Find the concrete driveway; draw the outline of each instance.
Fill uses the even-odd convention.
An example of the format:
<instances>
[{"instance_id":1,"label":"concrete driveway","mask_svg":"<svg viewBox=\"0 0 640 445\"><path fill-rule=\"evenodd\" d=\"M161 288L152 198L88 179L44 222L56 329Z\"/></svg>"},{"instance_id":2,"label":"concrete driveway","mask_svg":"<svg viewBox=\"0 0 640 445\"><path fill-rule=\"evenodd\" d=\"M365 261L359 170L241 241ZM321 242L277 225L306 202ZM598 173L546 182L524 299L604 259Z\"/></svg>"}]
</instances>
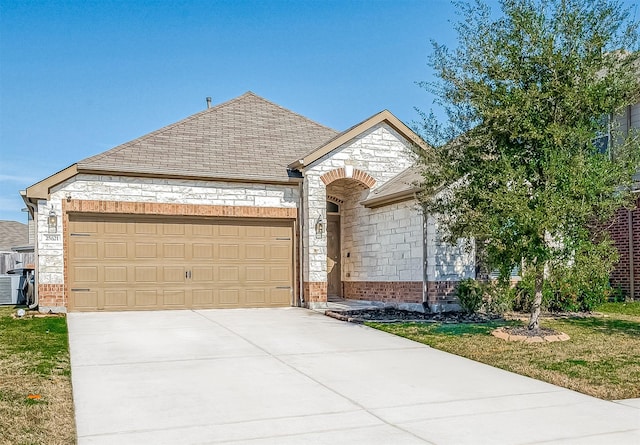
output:
<instances>
[{"instance_id":1,"label":"concrete driveway","mask_svg":"<svg viewBox=\"0 0 640 445\"><path fill-rule=\"evenodd\" d=\"M68 314L73 386L79 444L178 444L235 443L268 444L493 444L561 443L566 444L640 444L640 408L597 399L441 352L414 342L361 326L341 322L303 308L219 310Z\"/></svg>"}]
</instances>

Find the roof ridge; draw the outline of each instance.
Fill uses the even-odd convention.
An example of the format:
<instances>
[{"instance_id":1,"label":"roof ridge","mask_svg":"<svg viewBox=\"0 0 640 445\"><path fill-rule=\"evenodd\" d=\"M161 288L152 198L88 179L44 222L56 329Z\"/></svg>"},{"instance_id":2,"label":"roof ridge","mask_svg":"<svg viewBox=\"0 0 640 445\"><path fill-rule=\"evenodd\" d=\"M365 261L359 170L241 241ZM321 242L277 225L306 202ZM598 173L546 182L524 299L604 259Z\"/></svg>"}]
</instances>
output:
<instances>
[{"instance_id":1,"label":"roof ridge","mask_svg":"<svg viewBox=\"0 0 640 445\"><path fill-rule=\"evenodd\" d=\"M238 97L243 97L247 95L250 95L282 110L295 115L305 120L306 121L337 133L341 133L339 131L333 128L326 126L315 121L303 115L289 109L269 100L262 97L251 91L249 91Z\"/></svg>"}]
</instances>

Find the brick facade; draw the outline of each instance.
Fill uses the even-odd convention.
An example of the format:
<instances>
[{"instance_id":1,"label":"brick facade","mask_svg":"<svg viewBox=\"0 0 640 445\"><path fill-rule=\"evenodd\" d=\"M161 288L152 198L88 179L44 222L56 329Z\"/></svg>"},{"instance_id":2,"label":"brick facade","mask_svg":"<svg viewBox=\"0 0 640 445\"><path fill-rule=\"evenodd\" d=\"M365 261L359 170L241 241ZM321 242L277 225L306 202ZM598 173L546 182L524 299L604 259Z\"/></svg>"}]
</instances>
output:
<instances>
[{"instance_id":1,"label":"brick facade","mask_svg":"<svg viewBox=\"0 0 640 445\"><path fill-rule=\"evenodd\" d=\"M372 176L361 170L357 169L353 169L352 174L349 178L346 174L346 169L342 167L330 171L324 174L320 177L321 181L326 185L328 185L337 180L347 178L352 179L361 183L367 188L372 188L376 184L376 180Z\"/></svg>"},{"instance_id":2,"label":"brick facade","mask_svg":"<svg viewBox=\"0 0 640 445\"><path fill-rule=\"evenodd\" d=\"M422 303L423 299L423 282L419 281L402 282L394 281L385 282L381 281L343 281L344 297L350 299L373 301L379 301L393 303Z\"/></svg>"},{"instance_id":3,"label":"brick facade","mask_svg":"<svg viewBox=\"0 0 640 445\"><path fill-rule=\"evenodd\" d=\"M640 300L640 198L638 198L636 209L630 211L626 209L619 209L613 221L608 230L614 242L619 254L619 260L615 268L610 277L611 285L615 288L620 289L626 297L632 297L633 299ZM631 277L631 270L633 267L633 277ZM630 294L633 286L633 295ZM630 236L633 241L630 243Z\"/></svg>"},{"instance_id":4,"label":"brick facade","mask_svg":"<svg viewBox=\"0 0 640 445\"><path fill-rule=\"evenodd\" d=\"M63 202L63 212L66 214L70 212L110 214L160 215L177 216L231 217L236 218L244 218L297 219L297 208L283 208L240 206L234 207L230 206L156 203L124 202L88 200L71 200Z\"/></svg>"},{"instance_id":5,"label":"brick facade","mask_svg":"<svg viewBox=\"0 0 640 445\"><path fill-rule=\"evenodd\" d=\"M458 282L459 281L429 281L427 284L427 301L430 307L439 307L445 305L457 304L459 299L455 296L455 292Z\"/></svg>"},{"instance_id":6,"label":"brick facade","mask_svg":"<svg viewBox=\"0 0 640 445\"><path fill-rule=\"evenodd\" d=\"M344 295L346 299L351 299L371 301L379 301L387 303L423 303L423 289L426 287L426 301L432 310L437 311L453 309L458 304L458 300L455 294L458 281L440 281L436 282L432 281L427 282L425 287L423 281L399 282L379 282L375 281L359 282L349 281L351 282L343 282Z\"/></svg>"},{"instance_id":7,"label":"brick facade","mask_svg":"<svg viewBox=\"0 0 640 445\"><path fill-rule=\"evenodd\" d=\"M57 312L61 310L61 308L66 308L67 304L67 299L65 287L63 284L38 284L38 301L41 309L46 308L45 310L50 310Z\"/></svg>"},{"instance_id":8,"label":"brick facade","mask_svg":"<svg viewBox=\"0 0 640 445\"><path fill-rule=\"evenodd\" d=\"M313 303L321 303L327 301L327 282L304 282L304 299L306 304Z\"/></svg>"}]
</instances>

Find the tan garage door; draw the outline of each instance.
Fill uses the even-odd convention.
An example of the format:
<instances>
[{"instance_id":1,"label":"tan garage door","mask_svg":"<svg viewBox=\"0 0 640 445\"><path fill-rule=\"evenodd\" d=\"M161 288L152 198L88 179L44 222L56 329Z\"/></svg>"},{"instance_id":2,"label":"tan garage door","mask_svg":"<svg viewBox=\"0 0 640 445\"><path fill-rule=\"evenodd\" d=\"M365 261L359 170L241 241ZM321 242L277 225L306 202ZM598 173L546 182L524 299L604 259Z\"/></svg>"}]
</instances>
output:
<instances>
[{"instance_id":1,"label":"tan garage door","mask_svg":"<svg viewBox=\"0 0 640 445\"><path fill-rule=\"evenodd\" d=\"M163 218L117 217L70 215L68 262L69 296L69 311L206 308L271 307L291 305L293 278L293 225L291 221Z\"/></svg>"}]
</instances>

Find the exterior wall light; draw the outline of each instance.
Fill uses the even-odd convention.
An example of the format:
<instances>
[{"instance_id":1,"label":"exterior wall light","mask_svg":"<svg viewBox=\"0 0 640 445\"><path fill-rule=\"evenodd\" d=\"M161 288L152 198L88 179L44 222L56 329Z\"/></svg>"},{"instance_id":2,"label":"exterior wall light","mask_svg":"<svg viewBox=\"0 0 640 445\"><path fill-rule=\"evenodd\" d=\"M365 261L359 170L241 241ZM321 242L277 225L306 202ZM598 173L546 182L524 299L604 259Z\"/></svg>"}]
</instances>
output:
<instances>
[{"instance_id":1,"label":"exterior wall light","mask_svg":"<svg viewBox=\"0 0 640 445\"><path fill-rule=\"evenodd\" d=\"M57 216L55 211L52 207L48 216L47 221L48 229L48 233L57 233Z\"/></svg>"},{"instance_id":2,"label":"exterior wall light","mask_svg":"<svg viewBox=\"0 0 640 445\"><path fill-rule=\"evenodd\" d=\"M324 220L322 216L322 214L320 214L317 219L315 225L316 238L322 238L325 231L326 226L326 222Z\"/></svg>"}]
</instances>

